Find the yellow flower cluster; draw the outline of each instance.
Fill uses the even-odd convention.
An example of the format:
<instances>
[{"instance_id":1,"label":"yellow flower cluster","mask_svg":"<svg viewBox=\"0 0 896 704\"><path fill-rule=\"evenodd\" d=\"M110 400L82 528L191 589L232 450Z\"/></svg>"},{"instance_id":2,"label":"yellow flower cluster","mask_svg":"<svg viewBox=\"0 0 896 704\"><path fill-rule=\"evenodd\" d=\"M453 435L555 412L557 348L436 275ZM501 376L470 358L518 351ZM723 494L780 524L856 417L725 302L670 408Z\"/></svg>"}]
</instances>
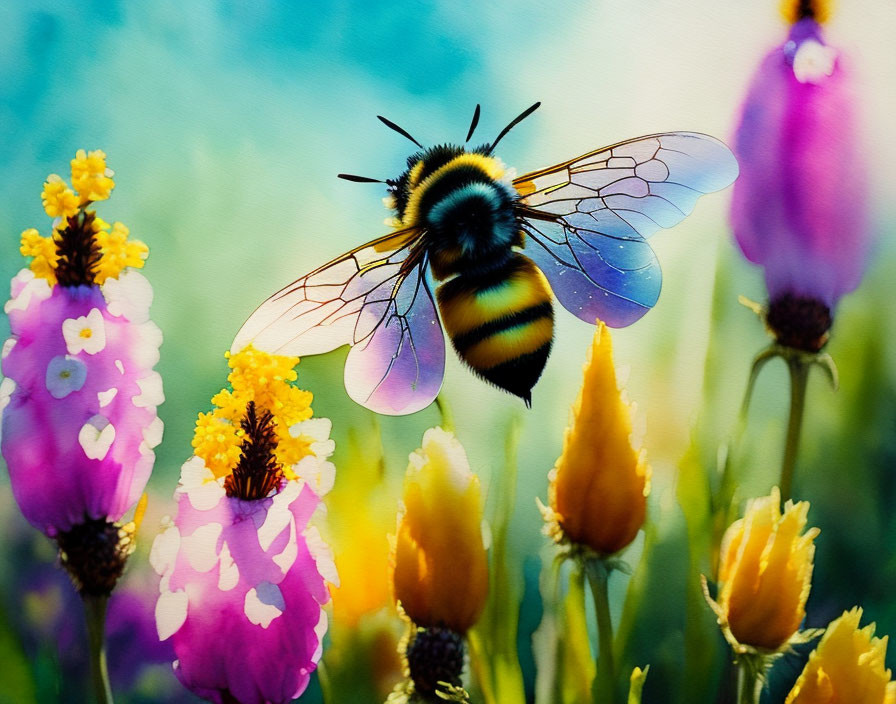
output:
<instances>
[{"instance_id":1,"label":"yellow flower cluster","mask_svg":"<svg viewBox=\"0 0 896 704\"><path fill-rule=\"evenodd\" d=\"M54 218L59 217L65 219L78 213L80 203L79 198L57 174L51 174L45 182L41 196L43 206L47 215Z\"/></svg>"},{"instance_id":2,"label":"yellow flower cluster","mask_svg":"<svg viewBox=\"0 0 896 704\"><path fill-rule=\"evenodd\" d=\"M128 240L129 228L117 221L111 226L97 217L94 222L95 226L95 238L101 254L95 274L95 282L100 285L110 278L116 278L126 267L142 268L148 255L148 246L140 240Z\"/></svg>"},{"instance_id":3,"label":"yellow flower cluster","mask_svg":"<svg viewBox=\"0 0 896 704\"><path fill-rule=\"evenodd\" d=\"M57 244L53 237L42 237L35 228L29 228L22 232L20 251L24 257L33 257L30 268L37 277L46 279L52 287L57 282L55 269L58 259Z\"/></svg>"},{"instance_id":4,"label":"yellow flower cluster","mask_svg":"<svg viewBox=\"0 0 896 704\"><path fill-rule=\"evenodd\" d=\"M896 700L896 683L890 681L891 673L885 666L887 638L874 638L875 624L858 629L862 613L861 608L852 608L830 624L787 698L785 704L832 704L849 701L853 704L893 704Z\"/></svg>"},{"instance_id":5,"label":"yellow flower cluster","mask_svg":"<svg viewBox=\"0 0 896 704\"><path fill-rule=\"evenodd\" d=\"M100 150L91 151L79 150L71 163L71 175L74 190L57 174L51 174L45 182L41 196L44 209L49 216L60 220L51 236L43 237L32 227L22 233L20 250L23 256L33 257L30 267L36 276L45 279L52 285L57 284L56 267L59 259L58 248L62 230L70 225L68 219L78 215L89 203L107 199L115 185L112 178L113 172L105 166L106 154ZM96 216L92 224L100 254L94 277L95 283L100 285L110 278L115 278L127 267L142 268L148 253L148 247L140 240L129 240L129 229L119 221L111 225Z\"/></svg>"},{"instance_id":6,"label":"yellow flower cluster","mask_svg":"<svg viewBox=\"0 0 896 704\"><path fill-rule=\"evenodd\" d=\"M298 378L294 368L300 358L273 355L260 351L250 345L237 353L226 355L231 371L227 378L233 390L222 390L211 399L216 407L210 413L199 413L192 445L196 453L217 478L229 475L239 459L244 433L240 424L246 413L247 403L254 401L259 412L266 410L272 414L278 443L275 454L289 480L297 477L290 467L309 454L311 439L302 435L295 436L289 431L292 426L311 417L312 394L289 384Z\"/></svg>"},{"instance_id":7,"label":"yellow flower cluster","mask_svg":"<svg viewBox=\"0 0 896 704\"><path fill-rule=\"evenodd\" d=\"M100 150L95 150L88 153L83 149L76 152L76 158L71 161L71 177L74 188L80 195L80 201L82 205L88 202L108 199L115 185L112 178L113 172L105 166L106 154Z\"/></svg>"}]
</instances>

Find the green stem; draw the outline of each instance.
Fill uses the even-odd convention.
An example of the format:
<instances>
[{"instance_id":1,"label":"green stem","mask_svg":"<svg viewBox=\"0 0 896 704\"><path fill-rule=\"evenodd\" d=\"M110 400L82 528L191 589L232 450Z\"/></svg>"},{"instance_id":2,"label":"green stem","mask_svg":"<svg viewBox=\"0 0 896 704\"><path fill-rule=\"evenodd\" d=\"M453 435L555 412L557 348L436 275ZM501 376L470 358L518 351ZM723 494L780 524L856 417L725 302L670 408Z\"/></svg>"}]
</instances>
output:
<instances>
[{"instance_id":1,"label":"green stem","mask_svg":"<svg viewBox=\"0 0 896 704\"><path fill-rule=\"evenodd\" d=\"M593 691L595 698L595 704L617 704L616 689L615 667L613 653L613 631L609 605L608 582L611 569L602 559L589 559L586 563L586 572L593 597L597 621L599 647Z\"/></svg>"},{"instance_id":2,"label":"green stem","mask_svg":"<svg viewBox=\"0 0 896 704\"><path fill-rule=\"evenodd\" d=\"M810 365L800 355L794 355L787 359L790 375L790 407L786 439L782 463L780 484L781 498L782 503L788 501L791 497L792 484L802 425L808 377Z\"/></svg>"},{"instance_id":3,"label":"green stem","mask_svg":"<svg viewBox=\"0 0 896 704\"><path fill-rule=\"evenodd\" d=\"M737 484L734 475L732 458L746 431L749 409L758 375L767 362L780 354L780 348L774 344L759 352L753 361L744 395L739 411L735 429L730 438L720 449L721 476L716 493L711 496L713 516L713 553L711 557L711 564L713 575L717 572L718 551L722 536L731 521L730 510Z\"/></svg>"},{"instance_id":4,"label":"green stem","mask_svg":"<svg viewBox=\"0 0 896 704\"><path fill-rule=\"evenodd\" d=\"M441 415L441 424L444 429L453 432L455 428L453 414L448 403L443 394L439 393L436 398L435 401Z\"/></svg>"},{"instance_id":5,"label":"green stem","mask_svg":"<svg viewBox=\"0 0 896 704\"><path fill-rule=\"evenodd\" d=\"M744 661L739 664L738 669L738 693L737 704L758 704L759 700L760 684L756 670Z\"/></svg>"},{"instance_id":6,"label":"green stem","mask_svg":"<svg viewBox=\"0 0 896 704\"><path fill-rule=\"evenodd\" d=\"M107 669L104 638L105 632L105 622L108 599L107 595L100 596L82 595L87 624L92 680L97 704L112 704L113 700Z\"/></svg>"}]
</instances>

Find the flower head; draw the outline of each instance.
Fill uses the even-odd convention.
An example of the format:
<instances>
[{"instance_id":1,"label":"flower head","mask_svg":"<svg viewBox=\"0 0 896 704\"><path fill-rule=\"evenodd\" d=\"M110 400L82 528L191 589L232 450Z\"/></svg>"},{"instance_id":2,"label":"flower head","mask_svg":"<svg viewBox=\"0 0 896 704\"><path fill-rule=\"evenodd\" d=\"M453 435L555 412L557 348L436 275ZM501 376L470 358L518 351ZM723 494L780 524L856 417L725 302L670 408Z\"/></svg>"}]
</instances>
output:
<instances>
[{"instance_id":1,"label":"flower head","mask_svg":"<svg viewBox=\"0 0 896 704\"><path fill-rule=\"evenodd\" d=\"M184 463L176 495L179 512L155 541L150 561L162 577L156 614L160 640L171 639L177 658L174 670L183 684L193 692L218 704L235 700L247 704L289 702L303 692L320 657L327 618L321 607L329 598L327 583L338 582L330 552L311 519L321 507L321 497L333 484L334 467L327 459L333 450L327 419L310 419L310 395L302 391L303 407L297 411L297 395L291 391L298 359L268 355L249 348L230 358L232 390L216 395L217 409L199 417L194 445L197 454ZM284 467L282 457L290 457L292 464Z\"/></svg>"},{"instance_id":2,"label":"flower head","mask_svg":"<svg viewBox=\"0 0 896 704\"><path fill-rule=\"evenodd\" d=\"M748 88L734 142L741 173L734 187L731 216L735 237L746 258L764 268L769 297L768 324L782 344L816 352L824 343L834 307L841 296L857 287L866 267L870 238L865 170L857 135L855 101L851 93L849 68L842 54L825 42L819 23L829 14L825 3L812 0L792 0L786 5L793 24L786 42L766 55Z\"/></svg>"},{"instance_id":3,"label":"flower head","mask_svg":"<svg viewBox=\"0 0 896 704\"><path fill-rule=\"evenodd\" d=\"M857 607L846 612L830 624L787 698L784 704L831 704L848 701L852 704L891 704L896 701L896 682L891 682L891 673L885 666L887 638L874 638L875 624L871 624L860 630L859 625L863 610Z\"/></svg>"},{"instance_id":4,"label":"flower head","mask_svg":"<svg viewBox=\"0 0 896 704\"><path fill-rule=\"evenodd\" d=\"M437 427L427 430L423 437L422 448L411 454L404 487L404 509L400 516L395 544L393 581L395 597L411 620L419 627L446 627L462 635L475 624L484 606L488 588L487 557L481 534L482 504L479 480L470 470L465 451L452 433Z\"/></svg>"},{"instance_id":5,"label":"flower head","mask_svg":"<svg viewBox=\"0 0 896 704\"><path fill-rule=\"evenodd\" d=\"M551 508L546 510L550 534L558 541L586 547L601 555L612 555L631 543L644 522L650 483L650 472L644 451L632 447L630 408L622 399L616 382L610 333L603 323L599 321L584 373L583 385L573 409L573 420L565 435L563 452L551 474L549 502Z\"/></svg>"},{"instance_id":6,"label":"flower head","mask_svg":"<svg viewBox=\"0 0 896 704\"><path fill-rule=\"evenodd\" d=\"M30 268L21 270L12 281L11 298L6 304L12 335L3 348L4 398L0 447L9 469L13 493L25 517L39 530L58 540L82 524L95 527L99 535L118 533L117 523L141 496L155 460L153 449L161 440L162 426L155 409L163 400L160 376L152 369L158 360L162 333L148 318L153 289L139 273L121 267L102 280L96 276L96 266L104 261L94 236L95 212L84 209L59 177L49 177L42 194L48 214L62 219L51 235L44 238L33 228L22 234L22 253L33 258ZM119 277L141 284L118 290L119 308L109 309L106 285ZM87 540L80 528L79 541Z\"/></svg>"},{"instance_id":7,"label":"flower head","mask_svg":"<svg viewBox=\"0 0 896 704\"><path fill-rule=\"evenodd\" d=\"M82 204L91 201L98 201L108 199L115 184L111 177L115 174L106 167L106 154L101 150L94 150L89 153L79 149L71 163L71 176L74 187L80 194Z\"/></svg>"},{"instance_id":8,"label":"flower head","mask_svg":"<svg viewBox=\"0 0 896 704\"><path fill-rule=\"evenodd\" d=\"M780 509L780 495L776 487L770 496L754 499L748 503L744 518L737 521L728 528L722 540L719 574L720 590L717 607L723 629L741 646L772 651L783 648L797 631L805 616L805 604L809 594L813 567L814 541L820 530L812 528L804 533L809 506L808 502L786 503L783 514Z\"/></svg>"}]
</instances>

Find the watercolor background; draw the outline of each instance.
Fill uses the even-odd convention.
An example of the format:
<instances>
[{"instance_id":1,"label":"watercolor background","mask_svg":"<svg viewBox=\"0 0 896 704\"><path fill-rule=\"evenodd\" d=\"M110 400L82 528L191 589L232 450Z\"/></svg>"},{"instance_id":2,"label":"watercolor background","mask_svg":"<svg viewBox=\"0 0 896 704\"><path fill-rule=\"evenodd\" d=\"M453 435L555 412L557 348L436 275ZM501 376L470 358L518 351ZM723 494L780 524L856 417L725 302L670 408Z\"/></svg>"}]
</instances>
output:
<instances>
[{"instance_id":1,"label":"watercolor background","mask_svg":"<svg viewBox=\"0 0 896 704\"><path fill-rule=\"evenodd\" d=\"M121 634L112 657L121 702L193 701L170 676L166 649L153 643L151 612L155 583L145 555L162 515L169 512L180 465L189 456L193 421L225 380L224 350L252 308L280 286L357 244L386 232L380 187L337 180L340 171L385 178L399 174L411 145L374 119L384 113L425 143L462 140L477 101L484 107L478 135L489 138L536 99L544 105L503 141L498 155L521 174L629 136L679 129L703 131L728 140L747 81L762 54L786 35L774 1L457 2L150 2L15 0L0 5L0 278L5 282L22 266L17 240L24 227L49 227L38 196L46 174L64 169L77 148L103 148L118 185L99 215L124 222L152 249L145 272L155 287L153 317L166 335L160 364L167 400L159 410L167 428L150 485L151 504L127 583L140 598L120 607ZM795 494L812 501L811 523L822 526L808 620L816 626L859 602L882 633L896 634L896 289L895 278L896 53L891 50L896 8L889 0L841 0L826 36L853 59L862 106L878 243L864 285L841 304L829 350L841 368L842 388L834 394L818 375L812 381ZM677 652L682 651L687 534L676 492L677 467L690 446L707 468L733 424L752 355L767 343L762 327L736 296L763 299L762 275L738 255L726 223L730 190L701 200L693 217L652 239L664 269L664 290L657 307L633 328L615 333L614 343L654 472L650 511L653 557L641 563L642 537L627 555L646 596L636 616L625 616L628 659L653 664L644 701L682 686ZM538 624L537 571L544 544L534 497L546 497L547 473L558 454L593 329L559 309L555 348L528 412L517 400L475 381L450 352L444 390L472 464L486 485L503 464L503 437L514 417L521 421L519 483L510 541L520 584L526 586L520 649L529 689L534 675L525 635ZM11 500L5 467L0 482L0 702L78 701L78 610L66 617L71 594L52 566L52 549L25 526ZM744 496L767 491L777 472L787 400L785 367L776 362L760 377L744 449ZM350 428L370 427L369 414L349 401L341 385L343 351L301 362L299 383L315 393L314 413L333 419L339 481L351 482L351 467L339 464ZM424 430L440 421L435 406L411 417L380 419L388 475L399 479ZM627 577L614 582L614 616L620 619ZM0 316L0 339L9 335L6 320ZM317 701L314 686L302 701Z\"/></svg>"}]
</instances>

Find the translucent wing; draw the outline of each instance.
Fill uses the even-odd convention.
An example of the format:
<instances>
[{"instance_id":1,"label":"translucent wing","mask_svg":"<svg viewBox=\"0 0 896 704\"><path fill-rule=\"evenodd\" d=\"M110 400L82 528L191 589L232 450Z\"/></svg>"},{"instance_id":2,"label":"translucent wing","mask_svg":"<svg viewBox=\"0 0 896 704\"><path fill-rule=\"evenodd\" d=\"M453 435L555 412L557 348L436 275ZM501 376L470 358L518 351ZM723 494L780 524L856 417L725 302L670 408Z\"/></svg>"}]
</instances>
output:
<instances>
[{"instance_id":1,"label":"translucent wing","mask_svg":"<svg viewBox=\"0 0 896 704\"><path fill-rule=\"evenodd\" d=\"M394 292L389 297L384 287L381 294L374 290L361 310L357 327L366 334L350 350L345 367L345 386L351 398L360 404L381 414L398 415L413 413L429 405L439 392L444 374L445 360L445 341L430 290L425 280L425 260L402 278Z\"/></svg>"},{"instance_id":2,"label":"translucent wing","mask_svg":"<svg viewBox=\"0 0 896 704\"><path fill-rule=\"evenodd\" d=\"M623 327L640 318L657 300L661 285L661 274L657 260L645 239L661 228L672 227L691 213L699 196L728 186L737 177L737 163L729 149L717 139L697 133L678 132L642 137L592 152L574 160L517 178L513 183L521 195L521 213L526 220L526 229L535 244L525 251L543 269L563 307L591 323L597 316L613 327Z\"/></svg>"},{"instance_id":3,"label":"translucent wing","mask_svg":"<svg viewBox=\"0 0 896 704\"><path fill-rule=\"evenodd\" d=\"M258 307L238 332L231 349L236 352L248 344L271 353L300 356L324 353L346 344L353 345L346 362L345 379L347 391L354 400L376 412L393 415L412 413L430 404L438 392L444 372L444 338L424 275L426 260L415 247L421 234L416 230L402 230L369 243L338 258L277 292Z\"/></svg>"},{"instance_id":4,"label":"translucent wing","mask_svg":"<svg viewBox=\"0 0 896 704\"><path fill-rule=\"evenodd\" d=\"M530 236L524 252L545 274L558 301L568 310L583 320L592 324L599 318L611 327L624 327L638 320L657 302L661 285L661 271L653 250L644 239L636 235L624 240L607 237L596 231L573 229L560 221L528 220L524 227Z\"/></svg>"}]
</instances>

